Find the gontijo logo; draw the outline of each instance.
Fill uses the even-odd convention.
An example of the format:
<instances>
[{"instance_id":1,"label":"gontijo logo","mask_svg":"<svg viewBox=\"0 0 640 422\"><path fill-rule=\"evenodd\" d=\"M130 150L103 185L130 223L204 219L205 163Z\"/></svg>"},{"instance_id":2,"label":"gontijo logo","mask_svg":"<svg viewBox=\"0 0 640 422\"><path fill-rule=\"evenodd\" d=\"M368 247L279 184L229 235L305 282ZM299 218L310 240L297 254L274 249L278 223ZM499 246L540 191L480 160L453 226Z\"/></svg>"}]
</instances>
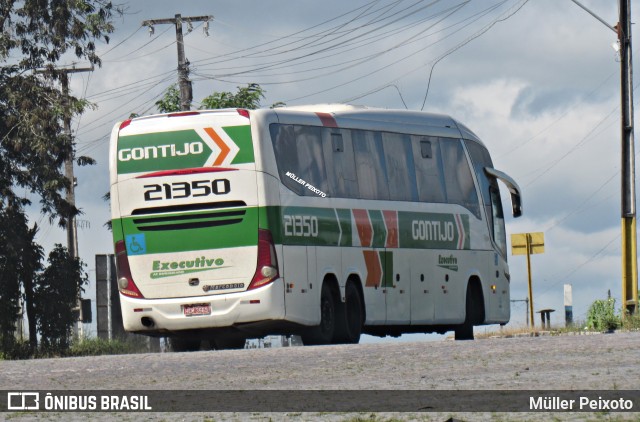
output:
<instances>
[{"instance_id":1,"label":"gontijo logo","mask_svg":"<svg viewBox=\"0 0 640 422\"><path fill-rule=\"evenodd\" d=\"M176 144L153 146L130 148L123 148L118 151L118 160L122 162L133 160L143 160L170 157L202 154L204 151L204 142L192 142L186 144L176 145Z\"/></svg>"},{"instance_id":2,"label":"gontijo logo","mask_svg":"<svg viewBox=\"0 0 640 422\"><path fill-rule=\"evenodd\" d=\"M117 168L119 174L217 166L253 162L253 152L249 126L237 126L239 127L219 128L207 127L184 130L119 136L117 152ZM228 134L232 133L238 143ZM242 145L243 152L237 143Z\"/></svg>"}]
</instances>

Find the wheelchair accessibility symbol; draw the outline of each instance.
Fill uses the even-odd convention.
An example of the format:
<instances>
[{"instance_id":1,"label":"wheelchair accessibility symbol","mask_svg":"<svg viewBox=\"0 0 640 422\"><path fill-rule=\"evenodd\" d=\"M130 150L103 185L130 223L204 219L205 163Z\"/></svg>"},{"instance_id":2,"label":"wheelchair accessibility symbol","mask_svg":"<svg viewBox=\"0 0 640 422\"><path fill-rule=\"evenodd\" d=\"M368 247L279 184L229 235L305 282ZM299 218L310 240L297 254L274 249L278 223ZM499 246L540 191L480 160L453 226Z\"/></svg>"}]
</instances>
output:
<instances>
[{"instance_id":1,"label":"wheelchair accessibility symbol","mask_svg":"<svg viewBox=\"0 0 640 422\"><path fill-rule=\"evenodd\" d=\"M128 255L138 255L146 253L146 243L144 234L137 234L135 235L126 235L126 241L127 251Z\"/></svg>"}]
</instances>

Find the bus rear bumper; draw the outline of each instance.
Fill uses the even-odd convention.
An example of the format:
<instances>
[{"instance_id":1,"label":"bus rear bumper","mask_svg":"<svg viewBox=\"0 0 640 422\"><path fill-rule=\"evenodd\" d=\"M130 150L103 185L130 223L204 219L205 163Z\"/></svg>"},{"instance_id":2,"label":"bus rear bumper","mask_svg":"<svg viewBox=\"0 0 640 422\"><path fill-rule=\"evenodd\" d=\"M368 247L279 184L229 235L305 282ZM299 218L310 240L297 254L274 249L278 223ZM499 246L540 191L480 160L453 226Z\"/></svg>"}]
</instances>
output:
<instances>
[{"instance_id":1,"label":"bus rear bumper","mask_svg":"<svg viewBox=\"0 0 640 422\"><path fill-rule=\"evenodd\" d=\"M124 329L130 332L153 335L185 330L194 330L223 328L255 322L269 320L281 320L285 318L284 285L282 279L278 279L268 285L257 289L243 292L199 297L193 297L164 299L136 299L120 294L120 298ZM203 305L206 310L208 304L210 310L208 314L185 316L185 306Z\"/></svg>"}]
</instances>

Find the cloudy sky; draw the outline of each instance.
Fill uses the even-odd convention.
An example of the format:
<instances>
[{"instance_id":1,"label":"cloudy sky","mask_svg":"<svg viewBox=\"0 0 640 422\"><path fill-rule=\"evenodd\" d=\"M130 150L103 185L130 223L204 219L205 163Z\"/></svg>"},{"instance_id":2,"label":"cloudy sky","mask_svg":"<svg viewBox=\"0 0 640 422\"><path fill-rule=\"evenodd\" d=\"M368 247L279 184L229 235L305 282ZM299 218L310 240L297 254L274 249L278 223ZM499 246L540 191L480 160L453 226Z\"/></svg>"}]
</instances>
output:
<instances>
[{"instance_id":1,"label":"cloudy sky","mask_svg":"<svg viewBox=\"0 0 640 422\"><path fill-rule=\"evenodd\" d=\"M524 216L519 219L507 218L507 233L545 232L546 252L532 257L535 309L555 308L554 323L563 320L563 284L573 284L575 318L584 320L590 302L611 293L620 305L621 288L619 63L612 45L617 35L569 0L434 0L334 1L286 0L229 2L146 0L125 2L126 14L115 19L116 30L109 43L98 47L104 65L91 73L74 73L71 84L74 95L90 100L98 107L73 122L79 154L94 156L99 165L78 169L77 205L84 211L79 227L79 248L94 284L95 253L112 253L111 235L102 225L110 218L108 206L101 198L108 190L108 145L111 126L133 113L148 114L156 112L154 104L177 78L177 58L174 26L157 24L152 35L140 23L145 20L185 16L214 15L206 36L200 22L185 37L185 48L194 84L194 104L214 91L235 91L237 86L256 81L267 91L264 107L281 100L289 105L341 102L388 108L405 108L449 114L466 124L483 139L494 157L495 166L519 181L524 193ZM526 262L523 256L510 256L512 299L527 298ZM584 4L613 26L618 21L616 0L581 0ZM39 239L46 246L65 241L65 234L57 227L43 227ZM517 302L512 305L512 324L525 325L525 303Z\"/></svg>"}]
</instances>

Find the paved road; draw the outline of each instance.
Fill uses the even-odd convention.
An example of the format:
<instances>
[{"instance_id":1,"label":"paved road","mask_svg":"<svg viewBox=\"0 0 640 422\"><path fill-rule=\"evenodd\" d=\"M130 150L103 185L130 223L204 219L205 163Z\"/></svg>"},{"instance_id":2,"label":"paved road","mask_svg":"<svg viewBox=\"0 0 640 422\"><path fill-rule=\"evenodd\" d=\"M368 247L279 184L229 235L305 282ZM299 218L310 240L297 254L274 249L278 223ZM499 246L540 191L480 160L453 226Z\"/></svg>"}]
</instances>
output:
<instances>
[{"instance_id":1,"label":"paved road","mask_svg":"<svg viewBox=\"0 0 640 422\"><path fill-rule=\"evenodd\" d=\"M0 362L0 390L108 390L115 389L140 390L327 390L640 390L640 332L590 335L526 338L495 338L464 342L447 341L423 342L392 342L357 345L306 347L109 356ZM368 414L277 413L273 414L235 413L214 414L198 413L173 414L161 413L127 414L125 419L180 420L259 420L263 417L275 420L358 420L385 421L394 419L447 420L449 414L427 413L378 414L371 419ZM490 413L475 414L463 413L455 415L462 420L538 420L556 417L560 420L583 420L587 415L583 413L536 414ZM119 420L123 414L61 414L44 416L82 420ZM8 414L14 420L43 420L43 414ZM614 413L614 420L640 420L640 413Z\"/></svg>"}]
</instances>

